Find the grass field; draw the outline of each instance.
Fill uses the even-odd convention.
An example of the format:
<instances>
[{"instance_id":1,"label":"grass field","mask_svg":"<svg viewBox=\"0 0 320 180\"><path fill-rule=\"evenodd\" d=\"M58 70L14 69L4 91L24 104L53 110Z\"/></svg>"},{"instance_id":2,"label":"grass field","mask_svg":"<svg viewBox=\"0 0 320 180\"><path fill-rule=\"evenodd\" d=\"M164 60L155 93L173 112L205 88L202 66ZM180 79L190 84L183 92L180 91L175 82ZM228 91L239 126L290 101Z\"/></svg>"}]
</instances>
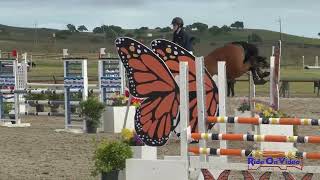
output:
<instances>
[{"instance_id":1,"label":"grass field","mask_svg":"<svg viewBox=\"0 0 320 180\"><path fill-rule=\"evenodd\" d=\"M297 69L298 68L281 68L280 78L283 80L287 80L291 81L296 80L303 81L320 80L320 70L305 70L301 68ZM290 97L317 97L317 94L313 93L314 91L313 82L289 82L290 90ZM248 89L249 85L248 82L246 82L240 81L235 84L235 92L237 96L244 96L248 95ZM264 84L266 85L257 85L256 88L256 92L257 96L269 96L269 83ZM243 77L240 79L247 79L247 77Z\"/></svg>"},{"instance_id":2,"label":"grass field","mask_svg":"<svg viewBox=\"0 0 320 180\"><path fill-rule=\"evenodd\" d=\"M63 61L59 59L43 60L36 59L37 67L31 70L28 74L28 78L32 80L41 80L45 79L52 80L52 76L59 77L63 77ZM306 70L301 67L295 67L291 66L281 68L281 72L280 77L284 80L311 80L320 79L320 70ZM313 92L313 82L290 82L290 93L292 97L318 97ZM92 83L97 83L98 77L98 60L95 54L87 54L88 57L90 57L88 61L88 76L92 78L89 79L96 79L96 82L89 82ZM238 81L235 85L236 96L247 96L248 92L248 81ZM260 85L256 86L256 92L257 96L269 96L269 82L264 85ZM245 75L238 79L247 79L249 78Z\"/></svg>"}]
</instances>

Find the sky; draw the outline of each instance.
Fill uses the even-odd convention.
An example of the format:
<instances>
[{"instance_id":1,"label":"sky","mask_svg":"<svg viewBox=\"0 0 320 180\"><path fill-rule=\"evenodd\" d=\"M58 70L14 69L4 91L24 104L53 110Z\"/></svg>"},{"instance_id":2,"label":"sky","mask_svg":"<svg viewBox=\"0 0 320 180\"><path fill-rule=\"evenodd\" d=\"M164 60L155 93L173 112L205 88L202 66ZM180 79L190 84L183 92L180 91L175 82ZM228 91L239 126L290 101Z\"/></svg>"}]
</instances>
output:
<instances>
[{"instance_id":1,"label":"sky","mask_svg":"<svg viewBox=\"0 0 320 180\"><path fill-rule=\"evenodd\" d=\"M279 18L281 18L282 32L295 35L315 38L319 38L318 34L320 31L320 14L319 10L320 6L320 0L163 0L159 1L151 0L53 0L49 1L45 0L0 0L0 24L22 27L34 27L36 23L38 27L42 27L60 29L66 29L66 24L74 24L75 26L84 25L91 31L95 27L104 25L116 25L126 29L138 28L145 26L150 28L170 26L172 19L177 16L182 17L186 25L196 22L201 22L206 24L210 27L214 25L218 26L229 25L236 21L243 21L245 28L260 29L279 31Z\"/></svg>"}]
</instances>

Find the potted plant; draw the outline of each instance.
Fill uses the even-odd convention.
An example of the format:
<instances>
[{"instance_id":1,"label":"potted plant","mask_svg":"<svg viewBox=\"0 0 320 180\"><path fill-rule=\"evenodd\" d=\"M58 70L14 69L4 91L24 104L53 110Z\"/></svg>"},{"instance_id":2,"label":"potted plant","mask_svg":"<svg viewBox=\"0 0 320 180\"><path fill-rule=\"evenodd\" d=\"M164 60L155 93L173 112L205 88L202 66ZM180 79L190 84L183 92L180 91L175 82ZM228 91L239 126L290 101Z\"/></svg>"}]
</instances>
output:
<instances>
[{"instance_id":1,"label":"potted plant","mask_svg":"<svg viewBox=\"0 0 320 180\"><path fill-rule=\"evenodd\" d=\"M250 111L250 104L248 100L244 99L241 103L239 107L238 106L237 110L242 112L243 113L246 111Z\"/></svg>"},{"instance_id":2,"label":"potted plant","mask_svg":"<svg viewBox=\"0 0 320 180\"><path fill-rule=\"evenodd\" d=\"M89 133L96 133L97 129L100 124L100 119L103 111L105 107L106 106L97 99L98 98L92 97L87 97L89 98L85 101L81 101L80 104L80 112L81 116L85 118L86 122L86 126L88 134Z\"/></svg>"},{"instance_id":3,"label":"potted plant","mask_svg":"<svg viewBox=\"0 0 320 180\"><path fill-rule=\"evenodd\" d=\"M94 153L94 170L92 171L92 175L97 176L100 172L101 174L101 179L104 180L118 180L119 171L124 169L125 168L126 160L132 157L132 152L130 147L128 144L121 141L113 141L109 142L104 140L102 142L98 144Z\"/></svg>"},{"instance_id":4,"label":"potted plant","mask_svg":"<svg viewBox=\"0 0 320 180\"><path fill-rule=\"evenodd\" d=\"M80 92L76 93L72 93L70 97L70 100L75 101L81 101L82 99L82 93ZM76 113L77 107L75 106L71 106L70 109L71 113ZM90 97L92 96L87 96Z\"/></svg>"},{"instance_id":5,"label":"potted plant","mask_svg":"<svg viewBox=\"0 0 320 180\"><path fill-rule=\"evenodd\" d=\"M153 160L157 159L157 149L156 147L146 146L144 143L136 133L135 130L124 128L121 132L121 139L122 141L130 146L133 152L133 158L140 159L146 159Z\"/></svg>"},{"instance_id":6,"label":"potted plant","mask_svg":"<svg viewBox=\"0 0 320 180\"><path fill-rule=\"evenodd\" d=\"M104 120L103 127L105 132L116 133L121 133L121 131L124 127L125 124L125 128L133 128L134 126L134 119L136 107L140 106L140 102L137 98L132 98L130 103L128 109L127 109L129 97L125 95L122 95L118 93L114 93L112 97L107 101L107 106L104 113ZM128 113L127 115L125 114Z\"/></svg>"},{"instance_id":7,"label":"potted plant","mask_svg":"<svg viewBox=\"0 0 320 180\"><path fill-rule=\"evenodd\" d=\"M62 94L49 94L48 96L48 100L53 101L64 100L64 95ZM50 104L49 106L51 110L51 112L58 112L58 107L59 109L60 104Z\"/></svg>"},{"instance_id":8,"label":"potted plant","mask_svg":"<svg viewBox=\"0 0 320 180\"><path fill-rule=\"evenodd\" d=\"M29 94L25 95L25 99L28 100L45 100L47 99L47 95L45 94L35 94L27 93ZM30 103L29 105L32 107L36 107L36 112L44 112L44 105L42 104L36 104Z\"/></svg>"}]
</instances>

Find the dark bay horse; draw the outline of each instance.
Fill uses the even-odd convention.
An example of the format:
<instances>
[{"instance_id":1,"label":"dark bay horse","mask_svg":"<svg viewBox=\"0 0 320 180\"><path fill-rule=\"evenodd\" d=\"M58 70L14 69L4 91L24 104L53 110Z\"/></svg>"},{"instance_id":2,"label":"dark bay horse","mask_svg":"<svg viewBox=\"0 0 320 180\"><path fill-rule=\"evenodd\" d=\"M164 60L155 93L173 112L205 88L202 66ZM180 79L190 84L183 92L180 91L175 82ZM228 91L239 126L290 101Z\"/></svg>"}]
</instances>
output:
<instances>
[{"instance_id":1,"label":"dark bay horse","mask_svg":"<svg viewBox=\"0 0 320 180\"><path fill-rule=\"evenodd\" d=\"M217 61L225 61L226 63L227 79L234 79L239 77L244 74L250 70L253 75L253 79L255 84L265 84L266 82L265 77L269 76L269 72L263 72L260 68L267 68L269 65L266 58L258 55L258 49L255 45L245 42L234 42L227 44L224 46L216 49L207 55L204 60L204 63L209 73L213 75L217 74Z\"/></svg>"}]
</instances>

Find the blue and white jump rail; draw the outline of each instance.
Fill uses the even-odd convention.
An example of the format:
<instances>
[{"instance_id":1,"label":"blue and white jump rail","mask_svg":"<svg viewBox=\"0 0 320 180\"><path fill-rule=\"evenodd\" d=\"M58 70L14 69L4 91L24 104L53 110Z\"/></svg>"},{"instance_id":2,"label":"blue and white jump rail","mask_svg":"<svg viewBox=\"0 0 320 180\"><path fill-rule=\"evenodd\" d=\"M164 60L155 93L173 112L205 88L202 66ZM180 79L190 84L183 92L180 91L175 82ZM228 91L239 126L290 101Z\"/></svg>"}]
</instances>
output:
<instances>
[{"instance_id":1,"label":"blue and white jump rail","mask_svg":"<svg viewBox=\"0 0 320 180\"><path fill-rule=\"evenodd\" d=\"M105 102L107 105L111 95L115 93L124 94L125 88L125 72L124 67L119 59L120 58L112 58L108 56L105 56L105 48L101 48L100 51L99 59L98 63L99 73L99 80L100 98L101 102Z\"/></svg>"},{"instance_id":2,"label":"blue and white jump rail","mask_svg":"<svg viewBox=\"0 0 320 180\"><path fill-rule=\"evenodd\" d=\"M86 124L85 119L83 119L83 123L82 125L76 124L72 124L71 107L72 96L71 95L72 93L77 92L82 94L82 99L83 101L87 100L88 96L88 85L87 64L87 59L83 58L63 58L64 64L64 86L65 108L65 129L75 128L76 127L80 128L84 131L86 131Z\"/></svg>"},{"instance_id":3,"label":"blue and white jump rail","mask_svg":"<svg viewBox=\"0 0 320 180\"><path fill-rule=\"evenodd\" d=\"M105 48L101 48L99 58L98 65L99 79L100 101L101 102L106 103L104 104L109 105L113 102L109 99L116 93L121 94L123 95L125 91L125 72L124 67L119 59L120 58L111 58L109 54L106 55L105 50ZM114 123L108 124L113 120L106 117L111 115L106 111L106 112L102 114L101 120L101 124L99 130L104 131L105 131L109 128L106 126L110 126ZM127 109L125 120L127 118L128 110L128 106Z\"/></svg>"},{"instance_id":4,"label":"blue and white jump rail","mask_svg":"<svg viewBox=\"0 0 320 180\"><path fill-rule=\"evenodd\" d=\"M19 116L20 108L24 107L19 104L20 95L16 93L12 94L11 92L8 96L8 94L3 92L10 91L15 91L20 89L18 88L21 88L18 77L18 63L17 59L9 59L0 58L0 87L1 85L0 92L0 122L2 126L15 127L26 127L30 126L30 123L21 123L21 120ZM15 115L14 119L6 119L4 112L5 106L4 100L11 99L13 98L14 100L14 106L15 110L14 111ZM22 63L21 69L22 68L26 68L25 64ZM9 88L10 89L5 89L5 88Z\"/></svg>"}]
</instances>

